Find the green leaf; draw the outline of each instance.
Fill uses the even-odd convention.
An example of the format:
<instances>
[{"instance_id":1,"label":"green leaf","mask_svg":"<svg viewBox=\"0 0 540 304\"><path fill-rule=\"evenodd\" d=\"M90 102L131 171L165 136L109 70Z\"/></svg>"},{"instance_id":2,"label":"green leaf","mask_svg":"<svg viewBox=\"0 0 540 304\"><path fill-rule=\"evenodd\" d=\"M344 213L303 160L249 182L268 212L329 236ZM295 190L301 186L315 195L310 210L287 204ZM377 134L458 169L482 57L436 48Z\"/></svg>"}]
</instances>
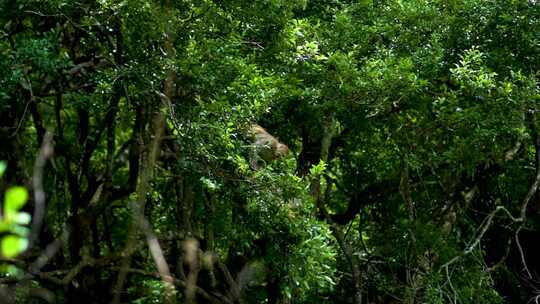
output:
<instances>
[{"instance_id":1,"label":"green leaf","mask_svg":"<svg viewBox=\"0 0 540 304\"><path fill-rule=\"evenodd\" d=\"M317 165L310 168L310 175L313 176L318 176L322 174L326 169L326 164L322 159Z\"/></svg>"},{"instance_id":2,"label":"green leaf","mask_svg":"<svg viewBox=\"0 0 540 304\"><path fill-rule=\"evenodd\" d=\"M2 161L0 161L0 178L3 175L7 167L7 166L6 162Z\"/></svg>"},{"instance_id":3,"label":"green leaf","mask_svg":"<svg viewBox=\"0 0 540 304\"><path fill-rule=\"evenodd\" d=\"M5 207L6 213L16 211L23 207L26 202L28 198L28 193L26 189L24 187L16 186L17 187L13 187L9 188L6 192L5 199Z\"/></svg>"},{"instance_id":4,"label":"green leaf","mask_svg":"<svg viewBox=\"0 0 540 304\"><path fill-rule=\"evenodd\" d=\"M8 222L4 220L0 220L0 233L3 233L10 230L12 226L11 224L7 223Z\"/></svg>"},{"instance_id":5,"label":"green leaf","mask_svg":"<svg viewBox=\"0 0 540 304\"><path fill-rule=\"evenodd\" d=\"M27 248L28 244L28 240L24 238L20 238L15 236L10 235L3 238L1 244L2 255L7 258L12 258L14 257Z\"/></svg>"}]
</instances>

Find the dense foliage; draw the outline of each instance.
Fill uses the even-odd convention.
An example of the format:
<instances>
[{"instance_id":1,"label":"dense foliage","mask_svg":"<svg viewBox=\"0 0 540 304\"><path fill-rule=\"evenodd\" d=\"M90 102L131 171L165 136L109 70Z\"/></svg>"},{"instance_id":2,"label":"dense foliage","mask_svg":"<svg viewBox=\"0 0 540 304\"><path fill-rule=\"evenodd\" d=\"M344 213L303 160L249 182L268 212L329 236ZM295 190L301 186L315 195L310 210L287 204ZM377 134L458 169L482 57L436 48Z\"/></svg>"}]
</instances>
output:
<instances>
[{"instance_id":1,"label":"dense foliage","mask_svg":"<svg viewBox=\"0 0 540 304\"><path fill-rule=\"evenodd\" d=\"M540 84L540 5L527 0L253 0L123 0L13 0L0 2L0 152L2 209L0 227L2 234L0 292L3 303L510 303L526 303L540 298L540 268L537 242L540 236ZM291 153L256 170L249 166L253 148L248 128L257 122L289 147Z\"/></svg>"}]
</instances>

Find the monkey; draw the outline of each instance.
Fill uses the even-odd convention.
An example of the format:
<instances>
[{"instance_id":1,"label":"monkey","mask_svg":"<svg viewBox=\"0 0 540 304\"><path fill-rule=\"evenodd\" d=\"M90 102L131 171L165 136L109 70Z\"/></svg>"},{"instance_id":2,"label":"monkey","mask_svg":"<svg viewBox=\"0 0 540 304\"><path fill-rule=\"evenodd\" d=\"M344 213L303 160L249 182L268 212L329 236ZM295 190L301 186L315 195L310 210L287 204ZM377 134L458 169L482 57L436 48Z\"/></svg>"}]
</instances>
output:
<instances>
[{"instance_id":1,"label":"monkey","mask_svg":"<svg viewBox=\"0 0 540 304\"><path fill-rule=\"evenodd\" d=\"M250 127L250 133L252 137L253 143L252 148L252 152L250 162L251 167L255 170L259 170L265 165L275 160L283 157L287 155L289 151L288 146L282 143L270 134L263 128L257 124L252 124Z\"/></svg>"}]
</instances>

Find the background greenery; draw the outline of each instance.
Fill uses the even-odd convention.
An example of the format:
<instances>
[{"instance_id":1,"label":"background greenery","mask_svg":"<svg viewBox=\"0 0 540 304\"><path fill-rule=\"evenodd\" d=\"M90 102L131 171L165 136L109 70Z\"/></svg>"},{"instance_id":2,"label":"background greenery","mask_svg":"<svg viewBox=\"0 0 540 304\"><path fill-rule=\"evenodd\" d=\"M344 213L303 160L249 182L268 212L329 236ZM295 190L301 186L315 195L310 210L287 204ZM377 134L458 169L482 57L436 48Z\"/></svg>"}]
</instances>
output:
<instances>
[{"instance_id":1,"label":"background greenery","mask_svg":"<svg viewBox=\"0 0 540 304\"><path fill-rule=\"evenodd\" d=\"M538 243L540 235L540 140L538 134L540 91L540 6L533 1L517 0L251 0L96 0L0 0L0 159L5 161L0 193L5 193L1 224L4 275L0 279L0 294L7 303L441 303L525 303L540 298L540 269ZM290 155L256 172L249 167L250 143L247 128L256 121L290 147ZM29 213L36 210L36 156L48 145L55 149L42 169L46 208L42 226L29 224ZM25 188L7 188L21 184L32 193L27 206ZM196 244L196 258L190 259L189 244ZM166 263L155 262L159 248ZM150 245L157 238L160 247Z\"/></svg>"}]
</instances>

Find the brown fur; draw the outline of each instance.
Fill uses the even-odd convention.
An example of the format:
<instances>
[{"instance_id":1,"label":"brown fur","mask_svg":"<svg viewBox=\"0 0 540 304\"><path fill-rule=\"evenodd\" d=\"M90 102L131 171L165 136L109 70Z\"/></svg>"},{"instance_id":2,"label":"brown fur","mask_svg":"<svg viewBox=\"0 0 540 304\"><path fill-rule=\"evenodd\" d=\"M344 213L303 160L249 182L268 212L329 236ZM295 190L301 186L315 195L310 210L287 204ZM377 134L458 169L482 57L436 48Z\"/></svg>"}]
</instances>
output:
<instances>
[{"instance_id":1,"label":"brown fur","mask_svg":"<svg viewBox=\"0 0 540 304\"><path fill-rule=\"evenodd\" d=\"M259 125L253 124L250 129L250 132L253 137L253 141L254 153L251 157L251 161L250 162L253 169L257 170L261 168L258 162L260 160L264 161L264 163L269 163L274 160L283 157L287 155L289 150L288 147L270 134L263 128Z\"/></svg>"}]
</instances>

